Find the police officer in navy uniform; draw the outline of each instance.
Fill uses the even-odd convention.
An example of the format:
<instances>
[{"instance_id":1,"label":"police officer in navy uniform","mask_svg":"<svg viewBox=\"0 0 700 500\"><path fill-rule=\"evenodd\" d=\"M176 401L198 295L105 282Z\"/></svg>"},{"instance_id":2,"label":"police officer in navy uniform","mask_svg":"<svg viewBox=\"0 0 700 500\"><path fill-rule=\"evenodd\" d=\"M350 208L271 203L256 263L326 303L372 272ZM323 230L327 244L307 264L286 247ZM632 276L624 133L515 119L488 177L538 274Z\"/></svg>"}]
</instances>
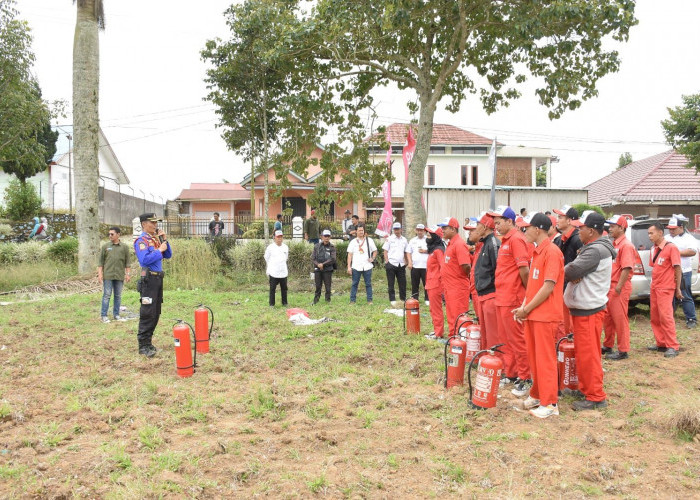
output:
<instances>
[{"instance_id":1,"label":"police officer in navy uniform","mask_svg":"<svg viewBox=\"0 0 700 500\"><path fill-rule=\"evenodd\" d=\"M139 283L139 288L141 300L139 326L137 335L139 347L139 354L144 355L149 358L156 354L156 349L152 343L152 337L161 313L161 304L163 300L163 258L168 259L172 257L172 251L165 234L162 230L157 228L158 219L155 213L146 213L139 216L143 231L134 243L135 252L141 267L141 277Z\"/></svg>"}]
</instances>

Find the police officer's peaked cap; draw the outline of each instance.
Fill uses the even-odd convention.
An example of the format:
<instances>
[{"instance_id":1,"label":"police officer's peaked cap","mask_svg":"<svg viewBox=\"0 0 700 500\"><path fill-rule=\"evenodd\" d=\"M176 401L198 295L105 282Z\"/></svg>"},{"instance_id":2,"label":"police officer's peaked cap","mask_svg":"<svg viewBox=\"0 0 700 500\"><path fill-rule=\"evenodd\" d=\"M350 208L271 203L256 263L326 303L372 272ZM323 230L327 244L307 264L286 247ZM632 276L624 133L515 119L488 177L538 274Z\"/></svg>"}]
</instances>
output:
<instances>
[{"instance_id":1,"label":"police officer's peaked cap","mask_svg":"<svg viewBox=\"0 0 700 500\"><path fill-rule=\"evenodd\" d=\"M163 219L158 218L156 214L154 213L144 213L139 216L140 222L150 221L154 222L158 222L162 220Z\"/></svg>"}]
</instances>

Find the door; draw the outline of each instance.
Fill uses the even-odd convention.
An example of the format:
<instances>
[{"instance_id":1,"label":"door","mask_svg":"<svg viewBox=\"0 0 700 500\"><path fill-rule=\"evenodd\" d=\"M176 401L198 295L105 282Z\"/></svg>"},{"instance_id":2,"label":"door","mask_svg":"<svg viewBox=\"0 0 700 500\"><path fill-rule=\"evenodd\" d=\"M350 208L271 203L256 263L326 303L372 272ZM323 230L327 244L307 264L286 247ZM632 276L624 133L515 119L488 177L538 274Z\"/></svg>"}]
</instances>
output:
<instances>
[{"instance_id":1,"label":"door","mask_svg":"<svg viewBox=\"0 0 700 500\"><path fill-rule=\"evenodd\" d=\"M293 211L292 217L296 217L298 216L304 218L306 217L306 202L304 198L300 197L282 197L282 205L283 209L291 208Z\"/></svg>"}]
</instances>

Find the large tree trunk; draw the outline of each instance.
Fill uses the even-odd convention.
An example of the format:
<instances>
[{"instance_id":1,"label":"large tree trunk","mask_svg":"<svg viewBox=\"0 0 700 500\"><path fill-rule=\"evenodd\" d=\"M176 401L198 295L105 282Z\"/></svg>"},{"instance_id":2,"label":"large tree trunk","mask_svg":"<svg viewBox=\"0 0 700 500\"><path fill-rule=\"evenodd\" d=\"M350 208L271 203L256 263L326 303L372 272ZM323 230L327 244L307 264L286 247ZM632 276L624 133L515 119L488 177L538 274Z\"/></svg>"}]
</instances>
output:
<instances>
[{"instance_id":1,"label":"large tree trunk","mask_svg":"<svg viewBox=\"0 0 700 500\"><path fill-rule=\"evenodd\" d=\"M250 212L252 219L255 215L255 158L255 153L251 144L251 196L250 203L251 207Z\"/></svg>"},{"instance_id":2,"label":"large tree trunk","mask_svg":"<svg viewBox=\"0 0 700 500\"><path fill-rule=\"evenodd\" d=\"M424 174L430 149L433 126L433 120L436 106L429 91L420 100L420 114L416 140L415 152L409 168L409 172L404 194L405 226L405 232L408 236L412 236L418 223L426 224L426 213L422 203L422 191L424 183ZM432 214L441 218L451 214Z\"/></svg>"},{"instance_id":3,"label":"large tree trunk","mask_svg":"<svg viewBox=\"0 0 700 500\"><path fill-rule=\"evenodd\" d=\"M75 170L74 182L76 195L75 204L76 227L79 241L78 254L78 271L82 274L94 272L96 266L99 248L98 181L99 170L98 159L99 141L98 137L99 119L98 113L99 95L99 50L98 27L95 11L95 0L87 0L78 3L73 56L73 111Z\"/></svg>"},{"instance_id":4,"label":"large tree trunk","mask_svg":"<svg viewBox=\"0 0 700 500\"><path fill-rule=\"evenodd\" d=\"M262 166L264 170L264 201L263 206L264 238L266 244L269 243L270 234L269 233L269 226L268 222L269 218L269 152L268 125L265 89L263 85L263 95L261 115L262 119L263 157Z\"/></svg>"}]
</instances>

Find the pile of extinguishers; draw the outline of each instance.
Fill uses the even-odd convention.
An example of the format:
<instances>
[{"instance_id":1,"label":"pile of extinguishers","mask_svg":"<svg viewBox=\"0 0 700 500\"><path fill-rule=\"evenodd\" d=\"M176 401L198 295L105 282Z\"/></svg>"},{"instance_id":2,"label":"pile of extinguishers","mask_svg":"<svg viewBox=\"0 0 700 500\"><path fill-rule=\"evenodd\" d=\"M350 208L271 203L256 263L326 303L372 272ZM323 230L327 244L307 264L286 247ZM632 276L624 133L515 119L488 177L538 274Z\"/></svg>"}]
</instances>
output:
<instances>
[{"instance_id":1,"label":"pile of extinguishers","mask_svg":"<svg viewBox=\"0 0 700 500\"><path fill-rule=\"evenodd\" d=\"M478 323L478 318L470 316L467 311L458 316L451 334L445 346L444 356L445 366L445 381L444 385L447 389L464 384L465 370L467 370L470 404L476 409L486 409L496 407L499 386L504 366L503 361L496 353L504 354L499 348L505 344L499 344L486 348L482 348L480 327ZM578 382L576 374L573 333L558 340L555 347L558 359L559 389L573 391L578 390ZM472 386L471 373L472 367L478 362L475 382Z\"/></svg>"},{"instance_id":2,"label":"pile of extinguishers","mask_svg":"<svg viewBox=\"0 0 700 500\"><path fill-rule=\"evenodd\" d=\"M214 312L207 306L200 304L195 310L195 326L194 328L188 323L182 320L177 320L173 328L177 375L181 377L189 377L193 375L197 366L196 361L197 353L204 354L209 352L209 343L214 323ZM194 340L194 351L192 348L192 343L190 337L191 332ZM209 319L209 313L211 313L211 322Z\"/></svg>"}]
</instances>

